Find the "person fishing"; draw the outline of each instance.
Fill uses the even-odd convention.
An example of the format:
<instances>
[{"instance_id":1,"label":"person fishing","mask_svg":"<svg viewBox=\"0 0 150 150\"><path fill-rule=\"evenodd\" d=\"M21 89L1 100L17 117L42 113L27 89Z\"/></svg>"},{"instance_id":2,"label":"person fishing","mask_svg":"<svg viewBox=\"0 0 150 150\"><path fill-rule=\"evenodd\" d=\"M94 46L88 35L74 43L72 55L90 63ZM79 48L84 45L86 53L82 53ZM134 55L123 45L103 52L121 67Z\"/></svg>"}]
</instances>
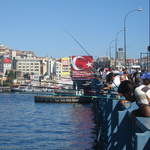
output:
<instances>
[{"instance_id":1,"label":"person fishing","mask_svg":"<svg viewBox=\"0 0 150 150\"><path fill-rule=\"evenodd\" d=\"M122 103L129 102L136 102L136 104L137 104L139 108L133 111L132 110L132 115L142 117L150 117L150 73L146 73L142 75L141 78L143 82L141 85L135 88L135 84L131 81L130 80L126 80L121 83L118 88L118 93L126 98L126 100L124 101L122 101Z\"/></svg>"}]
</instances>

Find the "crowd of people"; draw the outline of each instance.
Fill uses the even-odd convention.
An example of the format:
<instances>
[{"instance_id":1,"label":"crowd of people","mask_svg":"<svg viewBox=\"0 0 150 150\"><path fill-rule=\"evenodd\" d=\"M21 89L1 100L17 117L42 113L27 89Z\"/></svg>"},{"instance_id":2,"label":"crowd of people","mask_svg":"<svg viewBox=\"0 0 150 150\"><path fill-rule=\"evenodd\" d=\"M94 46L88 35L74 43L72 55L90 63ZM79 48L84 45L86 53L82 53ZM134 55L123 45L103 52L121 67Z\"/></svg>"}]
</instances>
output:
<instances>
[{"instance_id":1,"label":"crowd of people","mask_svg":"<svg viewBox=\"0 0 150 150\"><path fill-rule=\"evenodd\" d=\"M132 114L132 115L144 117L150 117L150 72L145 72L137 70L133 70L135 71L129 73L128 69L123 69L120 71L116 70L112 70L108 69L109 70L100 70L99 75L98 77L96 74L95 78L97 85L95 88L98 93L102 91L112 90L113 89L117 91L119 95L124 96L126 100L122 100L121 103L131 102L136 102L137 106L138 104L138 109L133 111Z\"/></svg>"}]
</instances>

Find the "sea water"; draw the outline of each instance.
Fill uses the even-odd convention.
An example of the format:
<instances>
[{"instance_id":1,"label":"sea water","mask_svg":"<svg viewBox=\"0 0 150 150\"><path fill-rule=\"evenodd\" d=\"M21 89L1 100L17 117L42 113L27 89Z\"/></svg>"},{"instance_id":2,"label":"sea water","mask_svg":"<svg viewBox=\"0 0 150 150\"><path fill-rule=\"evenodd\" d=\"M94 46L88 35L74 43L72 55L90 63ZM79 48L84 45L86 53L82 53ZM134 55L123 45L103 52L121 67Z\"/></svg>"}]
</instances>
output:
<instances>
[{"instance_id":1,"label":"sea water","mask_svg":"<svg viewBox=\"0 0 150 150\"><path fill-rule=\"evenodd\" d=\"M95 131L94 114L91 108L91 104L68 104L46 103L34 103L34 95L28 94L0 93L0 150L94 150Z\"/></svg>"}]
</instances>

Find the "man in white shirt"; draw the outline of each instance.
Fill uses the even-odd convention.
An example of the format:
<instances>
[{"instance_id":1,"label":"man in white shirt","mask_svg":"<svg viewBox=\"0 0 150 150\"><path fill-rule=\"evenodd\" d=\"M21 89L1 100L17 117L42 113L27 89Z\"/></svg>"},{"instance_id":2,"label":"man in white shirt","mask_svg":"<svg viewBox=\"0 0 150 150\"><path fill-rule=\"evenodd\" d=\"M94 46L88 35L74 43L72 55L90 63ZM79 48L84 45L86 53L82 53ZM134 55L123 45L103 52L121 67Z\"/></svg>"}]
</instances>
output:
<instances>
[{"instance_id":1,"label":"man in white shirt","mask_svg":"<svg viewBox=\"0 0 150 150\"><path fill-rule=\"evenodd\" d=\"M135 116L146 117L150 117L150 73L146 73L141 77L143 81L143 84L138 87L134 89L134 83L132 81L126 80L121 83L118 89L118 93L119 93L127 99L125 100L132 102L136 101L136 102L139 107L138 109L133 111L132 114Z\"/></svg>"}]
</instances>

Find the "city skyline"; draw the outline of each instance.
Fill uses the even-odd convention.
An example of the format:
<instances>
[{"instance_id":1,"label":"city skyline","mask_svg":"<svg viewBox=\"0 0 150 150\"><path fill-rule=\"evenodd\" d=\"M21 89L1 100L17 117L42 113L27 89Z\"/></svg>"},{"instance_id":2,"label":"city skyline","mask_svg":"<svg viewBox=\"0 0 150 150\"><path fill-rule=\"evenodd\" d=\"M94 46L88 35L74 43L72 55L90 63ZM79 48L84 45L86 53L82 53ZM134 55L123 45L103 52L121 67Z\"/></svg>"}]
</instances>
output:
<instances>
[{"instance_id":1,"label":"city skyline","mask_svg":"<svg viewBox=\"0 0 150 150\"><path fill-rule=\"evenodd\" d=\"M66 33L68 32L72 34L83 46L87 52L95 57L102 56L109 56L109 45L110 41L114 40L117 32L123 29L123 20L125 15L130 11L137 8L141 8L144 10L141 12L135 12L127 17L127 58L138 58L141 52L147 52L147 48L149 39L149 22L148 17L149 13L148 6L148 0L132 0L132 2L129 0L124 1L116 0L115 2L111 0L104 0L100 1L96 0L94 2L89 0L75 0L77 1L62 0L60 1L56 0L34 1L36 0L28 1L30 0L23 1L15 0L11 1L7 0L0 0L1 4L0 9L1 24L0 33L0 43L1 43L13 49L24 50L30 50L34 52L37 56L43 56L62 57L76 55L86 55L86 54L77 42L76 42ZM123 48L123 33L120 33L118 37L118 48ZM111 51L113 58L115 53L115 47L113 42Z\"/></svg>"}]
</instances>

